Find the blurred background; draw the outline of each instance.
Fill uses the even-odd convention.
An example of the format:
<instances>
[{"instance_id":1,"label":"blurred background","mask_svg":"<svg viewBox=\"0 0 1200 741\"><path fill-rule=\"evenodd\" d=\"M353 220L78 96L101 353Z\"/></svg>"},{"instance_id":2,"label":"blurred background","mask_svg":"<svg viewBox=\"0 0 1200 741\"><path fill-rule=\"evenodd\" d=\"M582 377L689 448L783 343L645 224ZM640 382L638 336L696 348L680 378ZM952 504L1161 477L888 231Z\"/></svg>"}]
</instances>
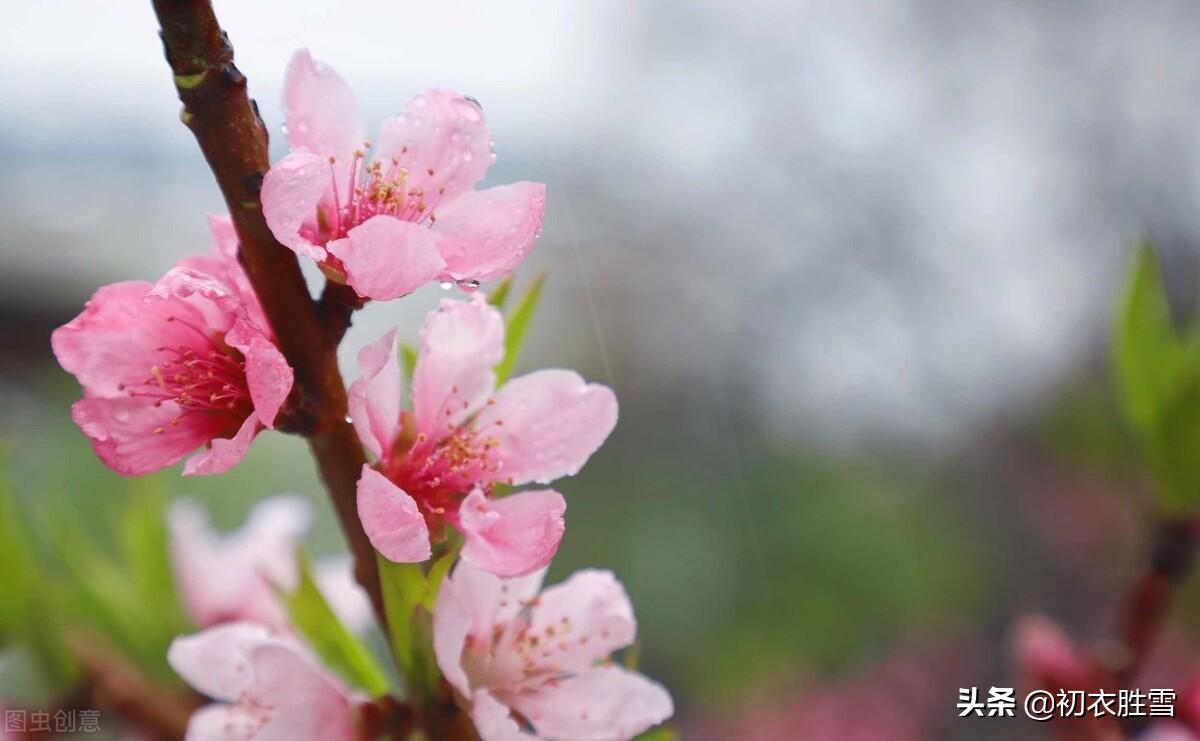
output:
<instances>
[{"instance_id":1,"label":"blurred background","mask_svg":"<svg viewBox=\"0 0 1200 741\"><path fill-rule=\"evenodd\" d=\"M287 58L300 45L337 68L357 92L370 128L424 87L451 87L479 99L489 119L499 157L486 182L545 181L550 195L544 234L518 278L549 270L547 290L518 370L565 365L616 389L622 416L614 436L577 478L562 482L570 524L550 581L585 565L613 568L639 611L642 668L673 688L685 738L1027 739L1040 731L1022 721L957 720L957 687L1013 684L1010 633L1020 615L1043 611L1086 641L1111 632L1115 596L1141 566L1151 515L1139 454L1118 413L1109 360L1109 328L1135 237L1154 234L1178 310L1195 304L1200 185L1200 6L1185 2L1100 3L906 2L693 2L447 3L297 1L216 3L281 156L279 91ZM202 497L222 527L237 526L257 499L284 490L308 496L322 516L307 545L319 555L342 546L302 440L264 434L232 475L186 480L171 471L134 485L103 468L67 415L80 389L50 356L48 332L74 316L100 283L158 277L181 256L208 249L204 212L222 209L218 192L189 132L183 127L149 3L58 0L7 6L0 30L0 434L8 485L34 522L69 516L103 549L107 533L95 523L146 489ZM435 285L404 301L370 306L356 317L341 358L350 379L356 349L394 324L410 339L442 293ZM47 691L17 654L0 677L0 700L18 704ZM1186 655L1200 600L1185 592L1173 656Z\"/></svg>"}]
</instances>

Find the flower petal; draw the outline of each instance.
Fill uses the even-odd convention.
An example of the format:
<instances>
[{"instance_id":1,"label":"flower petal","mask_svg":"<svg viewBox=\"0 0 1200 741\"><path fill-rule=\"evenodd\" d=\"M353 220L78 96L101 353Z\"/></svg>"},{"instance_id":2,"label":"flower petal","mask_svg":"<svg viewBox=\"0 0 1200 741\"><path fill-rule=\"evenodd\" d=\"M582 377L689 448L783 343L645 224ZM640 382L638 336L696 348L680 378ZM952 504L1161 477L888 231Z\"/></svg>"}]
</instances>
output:
<instances>
[{"instance_id":1,"label":"flower petal","mask_svg":"<svg viewBox=\"0 0 1200 741\"><path fill-rule=\"evenodd\" d=\"M575 741L609 741L613 739L630 739L669 718L675 712L670 695L664 687L642 675L614 665L590 669L569 679L543 685L540 689L526 693L516 693L506 698L511 706L529 719L539 736L554 738L569 738Z\"/></svg>"},{"instance_id":2,"label":"flower petal","mask_svg":"<svg viewBox=\"0 0 1200 741\"><path fill-rule=\"evenodd\" d=\"M360 441L376 458L383 459L389 456L400 428L401 396L401 379L397 351L396 332L393 328L378 340L363 347L358 354L358 362L362 376L351 384L348 394L349 412Z\"/></svg>"},{"instance_id":3,"label":"flower petal","mask_svg":"<svg viewBox=\"0 0 1200 741\"><path fill-rule=\"evenodd\" d=\"M289 143L292 149L306 148L326 159L331 156L346 157L363 145L365 131L355 98L349 87L336 71L324 63L314 60L307 49L300 49L293 54L287 69L283 91L283 105Z\"/></svg>"},{"instance_id":4,"label":"flower petal","mask_svg":"<svg viewBox=\"0 0 1200 741\"><path fill-rule=\"evenodd\" d=\"M249 345L242 350L244 354L248 389L258 418L267 428L273 428L273 424L278 412L290 393L294 379L293 370L277 347L263 335L259 334L251 338ZM242 324L250 325L243 319Z\"/></svg>"},{"instance_id":5,"label":"flower petal","mask_svg":"<svg viewBox=\"0 0 1200 741\"><path fill-rule=\"evenodd\" d=\"M461 193L468 191L481 179L491 163L491 136L481 109L476 103L453 91L432 89L419 94L409 101L403 114L384 120L379 132L376 160L386 162L393 160L407 171L407 188L421 190L436 215L439 200L444 203Z\"/></svg>"},{"instance_id":6,"label":"flower petal","mask_svg":"<svg viewBox=\"0 0 1200 741\"><path fill-rule=\"evenodd\" d=\"M497 392L493 403L484 408L474 422L474 428L482 435L497 442L491 457L500 464L496 479L518 485L530 482L547 483L561 477L576 474L610 434L616 423L618 406L614 393L606 386L588 383L572 370L546 369L513 379Z\"/></svg>"},{"instance_id":7,"label":"flower petal","mask_svg":"<svg viewBox=\"0 0 1200 741\"><path fill-rule=\"evenodd\" d=\"M486 691L477 692L472 700L471 713L472 721L482 741L536 741L539 737L522 731L517 723L511 716L510 709Z\"/></svg>"},{"instance_id":8,"label":"flower petal","mask_svg":"<svg viewBox=\"0 0 1200 741\"><path fill-rule=\"evenodd\" d=\"M385 557L394 562L411 563L426 561L432 553L427 525L412 497L369 466L364 465L357 487L357 503L358 513L365 532L374 547Z\"/></svg>"},{"instance_id":9,"label":"flower petal","mask_svg":"<svg viewBox=\"0 0 1200 741\"><path fill-rule=\"evenodd\" d=\"M460 560L452 573L445 578L438 592L433 617L433 635L435 654L440 668L449 681L467 698L471 695L469 683L462 666L462 655L468 634L489 641L495 626L502 625L515 618L527 602L536 596L545 574L544 569L520 578L503 580Z\"/></svg>"},{"instance_id":10,"label":"flower petal","mask_svg":"<svg viewBox=\"0 0 1200 741\"><path fill-rule=\"evenodd\" d=\"M184 741L252 741L262 725L262 718L241 705L218 703L212 703L193 712L189 719Z\"/></svg>"},{"instance_id":11,"label":"flower petal","mask_svg":"<svg viewBox=\"0 0 1200 741\"><path fill-rule=\"evenodd\" d=\"M502 577L512 577L526 575L548 565L559 545L565 528L563 517L567 506L561 494L552 490L526 491L490 501L478 487L462 503L459 510L459 522L466 539L461 554L463 560L476 567Z\"/></svg>"},{"instance_id":12,"label":"flower petal","mask_svg":"<svg viewBox=\"0 0 1200 741\"><path fill-rule=\"evenodd\" d=\"M224 473L231 469L244 458L254 438L262 428L259 419L254 415L250 415L232 438L211 438L209 449L196 454L186 461L182 475L208 475Z\"/></svg>"},{"instance_id":13,"label":"flower petal","mask_svg":"<svg viewBox=\"0 0 1200 741\"><path fill-rule=\"evenodd\" d=\"M456 280L471 279L483 282L508 274L528 255L541 231L545 209L545 185L538 183L521 182L468 193L456 198L438 211L434 230L439 237L439 248L446 263L448 277Z\"/></svg>"},{"instance_id":14,"label":"flower petal","mask_svg":"<svg viewBox=\"0 0 1200 741\"><path fill-rule=\"evenodd\" d=\"M581 672L607 657L613 652L634 643L637 629L632 606L624 588L611 572L589 569L576 572L570 578L543 591L533 612L530 627L531 633L547 635L546 648L554 653L545 659L566 672Z\"/></svg>"},{"instance_id":15,"label":"flower petal","mask_svg":"<svg viewBox=\"0 0 1200 741\"><path fill-rule=\"evenodd\" d=\"M443 271L445 263L437 249L437 239L429 229L391 216L378 215L349 230L346 238L335 240L327 244L327 250L343 262L348 282L361 297L379 300L389 300L409 294L437 277Z\"/></svg>"},{"instance_id":16,"label":"flower petal","mask_svg":"<svg viewBox=\"0 0 1200 741\"><path fill-rule=\"evenodd\" d=\"M320 262L326 258L326 250L309 239L317 233L317 209L328 191L332 189L332 176L328 160L311 152L300 151L290 153L271 167L264 178L260 195L264 218L276 239L300 255Z\"/></svg>"},{"instance_id":17,"label":"flower petal","mask_svg":"<svg viewBox=\"0 0 1200 741\"><path fill-rule=\"evenodd\" d=\"M214 627L195 634L176 638L168 650L167 659L172 668L189 684L199 692L215 699L236 701L242 693L250 690L255 680L251 665L249 652L252 647L273 640L271 632L263 626L247 622L237 622Z\"/></svg>"},{"instance_id":18,"label":"flower petal","mask_svg":"<svg viewBox=\"0 0 1200 741\"><path fill-rule=\"evenodd\" d=\"M220 432L219 422L190 415L182 418L181 424L173 424L182 411L174 402L163 402L159 407L144 398L113 398L85 398L75 402L71 410L72 419L90 440L94 451L103 463L116 472L128 476L143 475L172 465Z\"/></svg>"},{"instance_id":19,"label":"flower petal","mask_svg":"<svg viewBox=\"0 0 1200 741\"><path fill-rule=\"evenodd\" d=\"M176 340L187 340L178 336L183 326L170 320L177 314L188 320L200 320L193 308L182 302L145 301L154 284L142 281L130 281L105 285L96 291L78 316L52 333L51 346L60 365L74 375L90 396L123 396L122 384L140 384L149 376L151 367L161 360L160 347L176 345Z\"/></svg>"},{"instance_id":20,"label":"flower petal","mask_svg":"<svg viewBox=\"0 0 1200 741\"><path fill-rule=\"evenodd\" d=\"M504 321L500 314L478 295L467 301L442 300L438 308L428 315L420 333L421 345L412 383L413 408L417 431L434 441L441 439L448 430L456 427L483 404L495 383L494 367L503 356Z\"/></svg>"}]
</instances>

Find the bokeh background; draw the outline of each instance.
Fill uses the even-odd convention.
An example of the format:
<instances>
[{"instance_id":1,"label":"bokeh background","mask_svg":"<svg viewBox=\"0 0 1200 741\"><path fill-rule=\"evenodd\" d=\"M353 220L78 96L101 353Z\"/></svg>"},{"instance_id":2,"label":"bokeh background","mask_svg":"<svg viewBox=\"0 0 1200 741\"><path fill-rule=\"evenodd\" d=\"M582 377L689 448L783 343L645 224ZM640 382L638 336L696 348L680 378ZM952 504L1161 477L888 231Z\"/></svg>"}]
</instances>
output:
<instances>
[{"instance_id":1,"label":"bokeh background","mask_svg":"<svg viewBox=\"0 0 1200 741\"><path fill-rule=\"evenodd\" d=\"M955 719L958 686L1014 683L1008 642L1016 618L1043 611L1087 639L1111 631L1115 596L1141 564L1150 506L1138 452L1118 413L1109 360L1109 327L1134 238L1154 234L1180 316L1194 305L1200 219L1200 5L1166 0L1135 3L703 1L527 3L293 1L216 4L281 155L279 91L286 59L300 45L337 67L358 94L368 122L378 122L424 86L454 87L482 101L499 154L487 182L543 180L550 190L545 232L519 278L549 270L547 289L520 367L567 366L614 387L622 405L617 432L579 477L562 483L570 522L551 580L582 566L612 567L626 583L639 613L642 668L674 689L685 738L1029 738L1039 731L1018 721L988 723ZM72 317L101 282L158 276L182 256L208 248L204 213L222 208L218 193L179 112L148 2L55 1L7 4L0 30L0 429L8 484L36 523L68 517L103 545L103 512L124 506L144 488L202 497L224 527L236 526L257 499L286 490L309 496L322 516L307 545L317 555L340 549L339 536L301 440L265 434L231 476L185 480L172 471L134 485L101 467L66 414L79 389L50 356L48 332ZM353 352L394 324L409 338L442 293L435 285L404 301L370 306L356 317L341 358L351 379ZM9 657L0 696L37 696L27 663ZM1185 595L1173 651L1185 655L1195 595Z\"/></svg>"}]
</instances>

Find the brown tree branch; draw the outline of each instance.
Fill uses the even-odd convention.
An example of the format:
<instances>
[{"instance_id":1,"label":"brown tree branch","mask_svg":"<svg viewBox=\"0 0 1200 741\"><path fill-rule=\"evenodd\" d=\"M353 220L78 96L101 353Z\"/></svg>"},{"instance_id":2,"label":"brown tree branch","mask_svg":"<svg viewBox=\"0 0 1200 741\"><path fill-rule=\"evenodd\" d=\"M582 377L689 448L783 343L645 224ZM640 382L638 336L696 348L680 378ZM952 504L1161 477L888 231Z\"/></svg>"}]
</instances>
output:
<instances>
[{"instance_id":1,"label":"brown tree branch","mask_svg":"<svg viewBox=\"0 0 1200 741\"><path fill-rule=\"evenodd\" d=\"M1120 652L1112 672L1117 687L1130 687L1144 665L1160 634L1179 586L1189 574L1194 563L1197 546L1197 521L1190 518L1168 519L1159 524L1152 540L1150 557L1146 570L1126 593L1118 617L1118 637Z\"/></svg>"},{"instance_id":2,"label":"brown tree branch","mask_svg":"<svg viewBox=\"0 0 1200 741\"><path fill-rule=\"evenodd\" d=\"M316 414L316 423L308 437L318 467L354 556L356 576L370 596L378 617L383 620L383 606L374 552L361 527L356 510L356 484L365 455L347 418L347 396L336 358L336 346L349 322L347 314L339 319L340 331L328 332L307 289L295 255L272 236L261 211L260 190L263 177L269 167L267 131L252 100L247 95L247 80L234 65L232 47L217 21L210 0L153 0L165 52L183 108L181 118L194 134L222 192L240 240L239 257L269 319L282 351L293 368L299 392Z\"/></svg>"}]
</instances>

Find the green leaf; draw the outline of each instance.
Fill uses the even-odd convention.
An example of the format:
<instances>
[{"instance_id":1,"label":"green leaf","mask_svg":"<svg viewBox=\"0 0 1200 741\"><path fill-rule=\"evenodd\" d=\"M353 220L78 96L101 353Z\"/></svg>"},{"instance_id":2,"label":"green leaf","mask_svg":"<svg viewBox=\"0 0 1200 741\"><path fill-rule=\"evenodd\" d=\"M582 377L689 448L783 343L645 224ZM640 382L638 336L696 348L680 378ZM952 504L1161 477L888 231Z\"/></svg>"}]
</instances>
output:
<instances>
[{"instance_id":1,"label":"green leaf","mask_svg":"<svg viewBox=\"0 0 1200 741\"><path fill-rule=\"evenodd\" d=\"M416 347L405 341L400 344L401 359L406 378L411 385L415 368L417 362L418 354Z\"/></svg>"},{"instance_id":2,"label":"green leaf","mask_svg":"<svg viewBox=\"0 0 1200 741\"><path fill-rule=\"evenodd\" d=\"M496 367L497 385L504 383L511 375L521 348L539 301L546 278L546 273L540 273L518 302L506 322L505 345L505 355Z\"/></svg>"},{"instance_id":3,"label":"green leaf","mask_svg":"<svg viewBox=\"0 0 1200 741\"><path fill-rule=\"evenodd\" d=\"M427 573L421 564L395 563L377 554L377 559L392 650L405 681L408 699L419 704L429 703L433 697L440 677L433 652L431 620L433 607L441 583L457 555L457 548L452 548L430 564Z\"/></svg>"},{"instance_id":4,"label":"green leaf","mask_svg":"<svg viewBox=\"0 0 1200 741\"><path fill-rule=\"evenodd\" d=\"M289 594L281 592L281 598L294 625L325 664L353 686L363 689L372 696L380 696L389 693L389 684L384 672L361 641L344 627L316 585L307 559L302 553L299 557L299 574L297 588Z\"/></svg>"},{"instance_id":5,"label":"green leaf","mask_svg":"<svg viewBox=\"0 0 1200 741\"><path fill-rule=\"evenodd\" d=\"M1176 512L1187 511L1200 497L1200 335L1193 326L1184 336L1173 327L1161 271L1151 244L1143 239L1138 249L1116 323L1113 340L1116 371L1124 413L1139 436L1156 483L1156 496L1162 508Z\"/></svg>"},{"instance_id":6,"label":"green leaf","mask_svg":"<svg viewBox=\"0 0 1200 741\"><path fill-rule=\"evenodd\" d=\"M1116 324L1114 340L1116 366L1121 387L1124 407L1131 421L1142 432L1150 431L1157 425L1184 368L1186 352L1172 325L1162 277L1152 246L1144 239L1139 246Z\"/></svg>"},{"instance_id":7,"label":"green leaf","mask_svg":"<svg viewBox=\"0 0 1200 741\"><path fill-rule=\"evenodd\" d=\"M504 309L513 284L513 277L510 273L498 284L488 296L488 303L500 310Z\"/></svg>"}]
</instances>

